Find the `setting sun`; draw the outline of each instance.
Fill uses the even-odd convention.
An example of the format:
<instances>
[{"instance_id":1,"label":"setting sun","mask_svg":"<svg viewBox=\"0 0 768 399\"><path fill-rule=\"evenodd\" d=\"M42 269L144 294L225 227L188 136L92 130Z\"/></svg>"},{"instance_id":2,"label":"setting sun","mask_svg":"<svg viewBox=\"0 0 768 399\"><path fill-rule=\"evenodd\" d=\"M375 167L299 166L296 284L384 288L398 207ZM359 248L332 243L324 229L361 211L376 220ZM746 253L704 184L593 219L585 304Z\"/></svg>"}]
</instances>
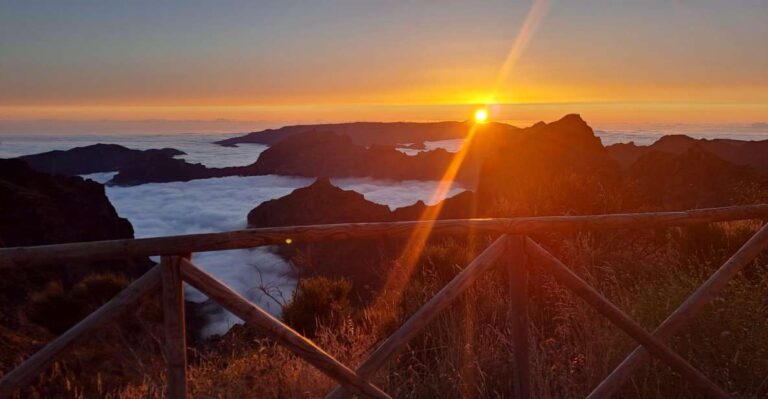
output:
<instances>
[{"instance_id":1,"label":"setting sun","mask_svg":"<svg viewBox=\"0 0 768 399\"><path fill-rule=\"evenodd\" d=\"M474 118L477 123L483 123L487 122L488 117L488 113L486 109L479 109L475 111Z\"/></svg>"}]
</instances>

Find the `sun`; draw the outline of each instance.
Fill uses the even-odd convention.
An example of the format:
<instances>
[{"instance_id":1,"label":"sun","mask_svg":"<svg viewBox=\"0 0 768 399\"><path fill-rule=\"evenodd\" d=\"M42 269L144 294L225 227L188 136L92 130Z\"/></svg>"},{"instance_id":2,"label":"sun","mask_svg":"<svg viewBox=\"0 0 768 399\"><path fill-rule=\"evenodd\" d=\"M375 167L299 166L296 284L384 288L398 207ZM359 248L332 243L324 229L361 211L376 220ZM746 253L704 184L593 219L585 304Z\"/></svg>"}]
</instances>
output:
<instances>
[{"instance_id":1,"label":"sun","mask_svg":"<svg viewBox=\"0 0 768 399\"><path fill-rule=\"evenodd\" d=\"M476 123L486 123L488 119L488 111L485 109L480 109L476 110L474 114L474 118Z\"/></svg>"}]
</instances>

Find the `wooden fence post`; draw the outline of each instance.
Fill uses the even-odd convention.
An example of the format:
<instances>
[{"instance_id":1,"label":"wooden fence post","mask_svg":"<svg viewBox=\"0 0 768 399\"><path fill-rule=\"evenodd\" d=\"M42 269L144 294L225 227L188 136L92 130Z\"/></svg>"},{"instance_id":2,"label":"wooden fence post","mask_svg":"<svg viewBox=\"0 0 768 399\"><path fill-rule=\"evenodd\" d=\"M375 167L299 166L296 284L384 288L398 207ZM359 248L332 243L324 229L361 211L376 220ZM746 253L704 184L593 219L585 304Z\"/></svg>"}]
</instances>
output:
<instances>
[{"instance_id":1,"label":"wooden fence post","mask_svg":"<svg viewBox=\"0 0 768 399\"><path fill-rule=\"evenodd\" d=\"M447 307L468 288L486 271L498 263L499 257L503 255L506 248L507 235L503 235L495 241L479 255L425 304L411 316L374 351L357 369L357 374L363 378L368 379L385 364L387 360L401 349L433 320L437 317L440 312ZM338 386L324 398L327 399L345 399L352 396L344 387Z\"/></svg>"},{"instance_id":2,"label":"wooden fence post","mask_svg":"<svg viewBox=\"0 0 768 399\"><path fill-rule=\"evenodd\" d=\"M166 392L169 399L186 399L187 395L186 367L187 363L186 354L185 314L184 303L183 282L180 272L180 262L183 256L162 256L161 261L162 291L162 299L164 320L165 342L164 349L167 367L167 388ZM183 257L189 259L190 254Z\"/></svg>"},{"instance_id":3,"label":"wooden fence post","mask_svg":"<svg viewBox=\"0 0 768 399\"><path fill-rule=\"evenodd\" d=\"M509 275L510 295L510 308L511 330L514 348L515 397L519 399L530 399L530 376L529 343L528 294L528 276L527 257L525 251L525 236L514 235L507 242L507 256L506 267Z\"/></svg>"}]
</instances>

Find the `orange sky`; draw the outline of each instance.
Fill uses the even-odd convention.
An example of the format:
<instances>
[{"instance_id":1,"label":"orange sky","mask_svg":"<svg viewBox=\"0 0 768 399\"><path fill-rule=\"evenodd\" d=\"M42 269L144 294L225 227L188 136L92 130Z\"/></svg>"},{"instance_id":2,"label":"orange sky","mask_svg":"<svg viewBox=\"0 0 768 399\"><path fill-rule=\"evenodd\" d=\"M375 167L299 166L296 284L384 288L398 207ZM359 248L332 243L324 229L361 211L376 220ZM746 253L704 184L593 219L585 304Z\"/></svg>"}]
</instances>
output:
<instances>
[{"instance_id":1,"label":"orange sky","mask_svg":"<svg viewBox=\"0 0 768 399\"><path fill-rule=\"evenodd\" d=\"M208 3L159 4L155 2L44 4L17 3L0 5L0 120L66 119L230 119L287 123L358 120L420 120L467 119L477 105L493 100L491 118L515 121L553 120L566 113L580 113L592 123L748 123L768 121L768 9L762 1L708 2L591 2L426 2L382 4L336 1L321 5L263 4L233 1L215 7Z\"/></svg>"}]
</instances>

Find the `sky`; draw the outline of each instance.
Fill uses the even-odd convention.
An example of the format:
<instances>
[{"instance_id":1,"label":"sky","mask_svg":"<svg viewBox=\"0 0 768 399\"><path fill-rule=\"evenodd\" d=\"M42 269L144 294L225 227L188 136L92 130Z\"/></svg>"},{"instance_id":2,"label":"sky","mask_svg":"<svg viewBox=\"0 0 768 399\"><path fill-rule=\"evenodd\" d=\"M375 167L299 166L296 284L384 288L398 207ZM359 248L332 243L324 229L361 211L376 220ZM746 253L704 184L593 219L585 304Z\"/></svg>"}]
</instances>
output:
<instances>
[{"instance_id":1,"label":"sky","mask_svg":"<svg viewBox=\"0 0 768 399\"><path fill-rule=\"evenodd\" d=\"M372 1L107 1L0 1L0 124L49 123L53 121L141 121L160 125L169 121L246 122L264 125L359 120L464 120L477 108L488 103L492 119L525 122L556 119L567 113L580 113L587 121L604 124L649 123L757 124L768 120L768 0L696 1Z\"/></svg>"}]
</instances>

